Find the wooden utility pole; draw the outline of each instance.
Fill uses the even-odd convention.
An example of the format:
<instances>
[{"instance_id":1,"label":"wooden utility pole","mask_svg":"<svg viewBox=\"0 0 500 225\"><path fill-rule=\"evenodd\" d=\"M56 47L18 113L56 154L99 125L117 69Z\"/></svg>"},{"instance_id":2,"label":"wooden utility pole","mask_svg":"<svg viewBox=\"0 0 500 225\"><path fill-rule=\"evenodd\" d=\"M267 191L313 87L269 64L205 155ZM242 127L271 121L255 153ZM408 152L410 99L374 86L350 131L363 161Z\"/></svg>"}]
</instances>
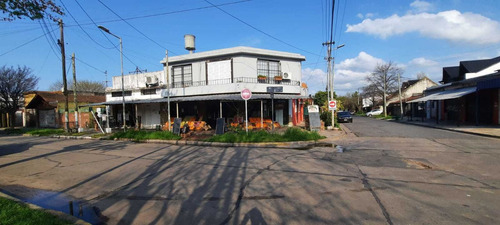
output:
<instances>
[{"instance_id":1,"label":"wooden utility pole","mask_svg":"<svg viewBox=\"0 0 500 225\"><path fill-rule=\"evenodd\" d=\"M75 109L74 108L75 120L75 127L78 131L79 125L79 111L77 97L77 87L76 72L75 57L75 53L73 53L72 56L72 60L73 78L73 90Z\"/></svg>"},{"instance_id":2,"label":"wooden utility pole","mask_svg":"<svg viewBox=\"0 0 500 225\"><path fill-rule=\"evenodd\" d=\"M62 61L62 65L63 85L63 93L65 97L65 113L64 111L65 119L65 129L68 133L69 129L69 117L68 98L67 86L66 71L65 52L64 39L63 24L62 19L59 19L60 33L60 37L59 44L61 49Z\"/></svg>"}]
</instances>

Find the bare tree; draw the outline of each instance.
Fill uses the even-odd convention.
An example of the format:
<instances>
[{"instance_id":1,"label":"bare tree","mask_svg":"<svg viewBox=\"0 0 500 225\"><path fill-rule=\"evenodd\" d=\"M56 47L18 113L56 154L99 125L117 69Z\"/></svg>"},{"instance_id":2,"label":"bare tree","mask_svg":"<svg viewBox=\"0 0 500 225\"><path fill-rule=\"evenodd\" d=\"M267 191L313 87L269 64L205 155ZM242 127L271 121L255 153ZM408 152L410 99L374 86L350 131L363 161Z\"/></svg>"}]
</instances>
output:
<instances>
[{"instance_id":1,"label":"bare tree","mask_svg":"<svg viewBox=\"0 0 500 225\"><path fill-rule=\"evenodd\" d=\"M363 98L370 98L372 102L372 104L375 104L376 97L380 96L381 97L383 96L382 92L380 92L376 86L372 84L370 84L364 87L363 88L363 92L362 94Z\"/></svg>"},{"instance_id":2,"label":"bare tree","mask_svg":"<svg viewBox=\"0 0 500 225\"><path fill-rule=\"evenodd\" d=\"M64 15L64 13L60 7L51 0L2 0L0 3L0 10L7 16L2 16L0 20L8 21L12 21L16 19L21 19L26 17L32 20L41 19L47 17L53 21L57 21L59 15Z\"/></svg>"},{"instance_id":3,"label":"bare tree","mask_svg":"<svg viewBox=\"0 0 500 225\"><path fill-rule=\"evenodd\" d=\"M427 77L426 73L424 72L421 72L417 73L416 77L417 75L417 79L421 80L422 79L425 77Z\"/></svg>"},{"instance_id":4,"label":"bare tree","mask_svg":"<svg viewBox=\"0 0 500 225\"><path fill-rule=\"evenodd\" d=\"M104 92L106 87L105 86L103 82L94 81L88 80L80 80L82 81L77 81L77 92ZM62 81L56 81L49 86L49 90L52 91L61 91L63 85ZM68 86L68 90L72 90L73 88L73 82L69 81L67 85Z\"/></svg>"},{"instance_id":5,"label":"bare tree","mask_svg":"<svg viewBox=\"0 0 500 225\"><path fill-rule=\"evenodd\" d=\"M387 116L387 108L386 99L388 94L396 91L398 87L397 83L398 81L398 73L400 76L403 72L402 68L398 67L396 64L391 61L387 63L383 64L378 64L375 69L366 79L370 84L374 85L377 89L383 93L383 102L384 116Z\"/></svg>"},{"instance_id":6,"label":"bare tree","mask_svg":"<svg viewBox=\"0 0 500 225\"><path fill-rule=\"evenodd\" d=\"M15 123L15 112L19 109L20 103L23 99L23 93L32 90L34 90L38 82L39 78L32 74L32 70L25 66L16 68L4 66L0 68L0 110L8 114L9 116L9 126L13 127Z\"/></svg>"}]
</instances>

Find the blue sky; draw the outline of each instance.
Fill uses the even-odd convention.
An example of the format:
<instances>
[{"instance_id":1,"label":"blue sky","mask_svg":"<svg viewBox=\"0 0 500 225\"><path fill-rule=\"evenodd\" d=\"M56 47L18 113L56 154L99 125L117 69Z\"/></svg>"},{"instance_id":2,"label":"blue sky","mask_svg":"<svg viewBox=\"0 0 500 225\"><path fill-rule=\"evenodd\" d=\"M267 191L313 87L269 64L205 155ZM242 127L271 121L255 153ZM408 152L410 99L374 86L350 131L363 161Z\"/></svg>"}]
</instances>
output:
<instances>
[{"instance_id":1,"label":"blue sky","mask_svg":"<svg viewBox=\"0 0 500 225\"><path fill-rule=\"evenodd\" d=\"M76 53L77 79L105 81L104 71L108 71L108 81L111 76L120 74L119 52L114 48L118 43L117 39L101 32L93 23L107 27L110 31L123 38L124 53L129 60L124 61L125 74L137 68L157 71L163 69L159 61L165 56L165 49L169 50L171 56L186 54L183 43L184 34L195 34L197 52L240 46L246 46L298 53L307 57L302 65L304 82L308 83L310 94L326 88L326 50L320 43L327 41L330 1L320 0L301 1L255 0L246 1L236 0L209 0L234 17L212 6L205 0L165 1L100 0L79 1L68 0L62 2L66 6L64 19L67 62L72 53ZM335 91L340 94L352 92L365 85L364 77L368 75L378 63L393 61L406 70L402 79L414 79L418 72L424 72L434 81L441 81L441 67L458 65L458 61L500 57L500 1L494 0L467 1L463 0L431 1L373 0L336 0L335 42L346 46L335 51ZM60 53L55 43L60 36L56 23L48 21L44 23L24 19L11 22L0 22L0 36L2 40L0 47L0 61L7 66L25 65L33 69L34 74L41 78L37 89L45 90L54 82L62 79ZM102 2L134 27L132 27L120 19L104 6ZM52 31L52 37L44 34L44 30Z\"/></svg>"}]
</instances>

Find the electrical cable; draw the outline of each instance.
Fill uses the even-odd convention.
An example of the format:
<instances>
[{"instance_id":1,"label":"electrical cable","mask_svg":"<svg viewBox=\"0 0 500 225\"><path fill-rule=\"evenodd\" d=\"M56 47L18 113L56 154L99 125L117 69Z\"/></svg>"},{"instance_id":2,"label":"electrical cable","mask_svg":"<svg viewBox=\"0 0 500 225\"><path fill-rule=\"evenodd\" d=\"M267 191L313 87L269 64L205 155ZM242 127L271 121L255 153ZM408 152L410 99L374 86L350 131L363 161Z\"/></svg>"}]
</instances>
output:
<instances>
[{"instance_id":1,"label":"electrical cable","mask_svg":"<svg viewBox=\"0 0 500 225\"><path fill-rule=\"evenodd\" d=\"M96 0L100 3L110 11L116 16L139 33L145 37L149 40L157 45L162 48L167 50L169 49L164 46L155 41L145 34L138 29L127 21L125 20L119 15L115 12L109 7L100 0ZM168 51L171 52L175 55L178 54L170 50Z\"/></svg>"},{"instance_id":2,"label":"electrical cable","mask_svg":"<svg viewBox=\"0 0 500 225\"><path fill-rule=\"evenodd\" d=\"M318 54L306 50L295 46L291 44L277 38L268 33L265 32L246 22L239 18L226 11L210 2L207 0L203 0L206 2L223 12L228 15L239 21L244 24L261 33L273 39L286 45L301 51L314 55L319 56ZM101 0L97 0L99 1Z\"/></svg>"},{"instance_id":3,"label":"electrical cable","mask_svg":"<svg viewBox=\"0 0 500 225\"><path fill-rule=\"evenodd\" d=\"M330 42L331 44L333 40L333 36L334 26L333 28L334 16L335 4L335 0L332 0L332 12L331 16L330 31Z\"/></svg>"},{"instance_id":4,"label":"electrical cable","mask_svg":"<svg viewBox=\"0 0 500 225\"><path fill-rule=\"evenodd\" d=\"M95 43L101 47L107 49L112 49L116 47L106 47L103 45L99 43L93 38L92 37L88 32L83 29L83 28L76 19L71 13L65 5L63 1L61 1L62 6L63 6L66 11L75 22L78 26L88 37L90 39Z\"/></svg>"},{"instance_id":5,"label":"electrical cable","mask_svg":"<svg viewBox=\"0 0 500 225\"><path fill-rule=\"evenodd\" d=\"M7 54L20 48L32 42L34 42L34 41L39 39L46 35L45 33L33 39L28 41L29 42L25 42L25 43L18 46L8 51L1 54L0 53L0 57Z\"/></svg>"},{"instance_id":6,"label":"electrical cable","mask_svg":"<svg viewBox=\"0 0 500 225\"><path fill-rule=\"evenodd\" d=\"M41 25L42 29L43 33L44 31L44 35L49 45L49 46L56 57L60 60L61 60L61 59L57 53L58 52L54 49L53 44L55 43L50 41L52 40L49 40L49 36L50 38L51 36L47 34L46 28L44 28L42 24L41 24L39 20L40 27ZM58 28L54 29L53 30L53 31L57 29Z\"/></svg>"},{"instance_id":7,"label":"electrical cable","mask_svg":"<svg viewBox=\"0 0 500 225\"><path fill-rule=\"evenodd\" d=\"M166 15L173 14L188 12L193 11L206 9L210 8L214 8L214 6L203 6L205 7L200 7L188 9L172 11L168 12L153 14L146 15L140 16L130 17L119 19L108 20L98 21L100 23L106 23L122 21L127 20L132 20L145 18L162 16ZM217 5L218 6L223 6L235 4L252 1L253 0L242 0L240 1L230 2ZM94 23L81 23L81 25L91 25ZM77 26L75 25L67 25L70 26Z\"/></svg>"},{"instance_id":8,"label":"electrical cable","mask_svg":"<svg viewBox=\"0 0 500 225\"><path fill-rule=\"evenodd\" d=\"M98 26L95 22L90 16L87 12L80 4L77 0L75 0L75 1L80 8L87 16L92 22L92 24L98 27ZM126 59L135 66L137 67L137 64L132 61L129 57L122 52L123 57ZM113 45L115 44L109 39L108 35L106 35L103 31L99 29L100 33ZM120 50L116 45L115 48L119 53L120 51Z\"/></svg>"},{"instance_id":9,"label":"electrical cable","mask_svg":"<svg viewBox=\"0 0 500 225\"><path fill-rule=\"evenodd\" d=\"M78 58L75 58L76 61L77 59L77 61L82 63L91 68L102 73L106 73L105 72L93 66L86 62L85 62Z\"/></svg>"}]
</instances>

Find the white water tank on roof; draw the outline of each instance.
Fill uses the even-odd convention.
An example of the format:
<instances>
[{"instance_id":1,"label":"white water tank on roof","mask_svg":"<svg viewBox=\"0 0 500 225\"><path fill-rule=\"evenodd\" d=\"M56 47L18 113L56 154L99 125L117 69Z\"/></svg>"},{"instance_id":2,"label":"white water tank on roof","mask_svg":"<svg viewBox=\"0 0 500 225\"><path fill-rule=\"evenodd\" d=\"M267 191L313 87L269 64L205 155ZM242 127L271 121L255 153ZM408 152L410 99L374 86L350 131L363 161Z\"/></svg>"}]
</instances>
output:
<instances>
[{"instance_id":1,"label":"white water tank on roof","mask_svg":"<svg viewBox=\"0 0 500 225\"><path fill-rule=\"evenodd\" d=\"M184 34L185 48L185 49L189 51L192 54L195 49L195 36L190 34L186 34L185 36Z\"/></svg>"}]
</instances>

